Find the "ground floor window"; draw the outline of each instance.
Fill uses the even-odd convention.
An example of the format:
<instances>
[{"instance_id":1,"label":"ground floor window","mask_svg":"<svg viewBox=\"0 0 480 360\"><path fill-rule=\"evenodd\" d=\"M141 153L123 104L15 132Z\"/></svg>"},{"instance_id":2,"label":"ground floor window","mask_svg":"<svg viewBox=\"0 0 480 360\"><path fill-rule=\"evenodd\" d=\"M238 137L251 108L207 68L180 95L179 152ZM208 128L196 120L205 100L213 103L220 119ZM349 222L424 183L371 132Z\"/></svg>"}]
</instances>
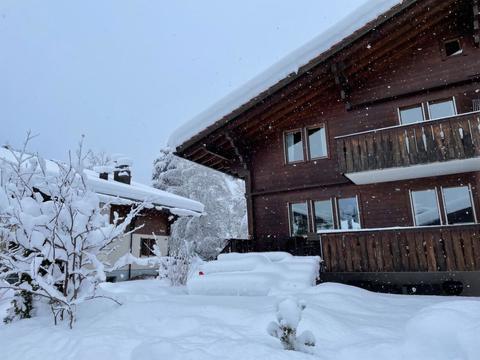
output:
<instances>
[{"instance_id":1,"label":"ground floor window","mask_svg":"<svg viewBox=\"0 0 480 360\"><path fill-rule=\"evenodd\" d=\"M315 231L318 233L324 230L334 229L334 221L332 205L332 201L330 199L328 200L318 201L314 201L313 204Z\"/></svg>"},{"instance_id":2,"label":"ground floor window","mask_svg":"<svg viewBox=\"0 0 480 360\"><path fill-rule=\"evenodd\" d=\"M443 197L445 213L447 224L474 223L476 222L470 186L460 186L458 187L448 187L442 188Z\"/></svg>"},{"instance_id":3,"label":"ground floor window","mask_svg":"<svg viewBox=\"0 0 480 360\"><path fill-rule=\"evenodd\" d=\"M441 225L441 220L439 208L439 205L436 188L432 189L423 190L415 191L411 191L411 198L412 206L413 210L414 222L416 226L428 226Z\"/></svg>"},{"instance_id":4,"label":"ground floor window","mask_svg":"<svg viewBox=\"0 0 480 360\"><path fill-rule=\"evenodd\" d=\"M154 249L155 244L156 246L156 242L154 238L141 238L140 241L140 256L143 257L150 257L155 256Z\"/></svg>"},{"instance_id":5,"label":"ground floor window","mask_svg":"<svg viewBox=\"0 0 480 360\"><path fill-rule=\"evenodd\" d=\"M361 229L360 221L358 203L358 197L352 197L350 198L341 198L337 199L339 229Z\"/></svg>"},{"instance_id":6,"label":"ground floor window","mask_svg":"<svg viewBox=\"0 0 480 360\"><path fill-rule=\"evenodd\" d=\"M291 236L302 236L307 234L309 230L308 221L309 214L308 209L307 202L300 203L291 203L289 206L290 224Z\"/></svg>"}]
</instances>

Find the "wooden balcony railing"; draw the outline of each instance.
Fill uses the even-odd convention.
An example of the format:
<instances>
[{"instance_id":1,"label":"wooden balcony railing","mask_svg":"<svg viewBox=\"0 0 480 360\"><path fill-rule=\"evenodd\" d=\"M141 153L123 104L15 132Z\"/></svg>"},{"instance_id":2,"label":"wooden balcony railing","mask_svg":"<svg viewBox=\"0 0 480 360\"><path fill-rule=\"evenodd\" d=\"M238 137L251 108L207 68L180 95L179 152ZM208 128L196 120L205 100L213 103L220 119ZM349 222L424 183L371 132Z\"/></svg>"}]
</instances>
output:
<instances>
[{"instance_id":1,"label":"wooden balcony railing","mask_svg":"<svg viewBox=\"0 0 480 360\"><path fill-rule=\"evenodd\" d=\"M310 255L320 255L323 260L323 271L328 272L426 272L449 271L480 271L480 224L409 228L376 229L346 232L337 231L314 235L308 238L267 239L245 240L233 239L228 242L223 252L241 252L285 251L297 256Z\"/></svg>"},{"instance_id":2,"label":"wooden balcony railing","mask_svg":"<svg viewBox=\"0 0 480 360\"><path fill-rule=\"evenodd\" d=\"M402 125L337 137L336 144L341 173L351 173L423 164L460 159L466 159L480 156L480 112L473 112L450 117L406 125Z\"/></svg>"},{"instance_id":3,"label":"wooden balcony railing","mask_svg":"<svg viewBox=\"0 0 480 360\"><path fill-rule=\"evenodd\" d=\"M325 269L328 272L420 272L451 271L480 271L480 224L472 225L444 226L435 227L373 230L352 232L326 233L321 235L322 250Z\"/></svg>"}]
</instances>

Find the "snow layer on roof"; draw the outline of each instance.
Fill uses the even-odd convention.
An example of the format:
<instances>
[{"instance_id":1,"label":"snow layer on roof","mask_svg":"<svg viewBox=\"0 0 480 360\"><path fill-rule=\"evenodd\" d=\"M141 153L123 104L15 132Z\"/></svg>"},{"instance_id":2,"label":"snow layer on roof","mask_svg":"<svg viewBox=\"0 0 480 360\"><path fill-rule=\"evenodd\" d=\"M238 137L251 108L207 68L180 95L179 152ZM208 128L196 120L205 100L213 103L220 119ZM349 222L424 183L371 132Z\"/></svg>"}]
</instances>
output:
<instances>
[{"instance_id":1,"label":"snow layer on roof","mask_svg":"<svg viewBox=\"0 0 480 360\"><path fill-rule=\"evenodd\" d=\"M148 186L137 182L132 181L130 185L119 182L112 179L106 180L100 178L97 172L90 170L84 170L87 177L88 184L92 190L101 196L101 199L108 199L108 202L114 204L129 204L133 202L150 202L158 206L171 209L177 214L188 215L192 215L195 213L203 213L204 209L204 205L199 202ZM9 150L0 147L0 160L3 160L14 163L15 159ZM53 161L47 159L45 165L47 172L54 174L58 173L58 165Z\"/></svg>"},{"instance_id":2,"label":"snow layer on roof","mask_svg":"<svg viewBox=\"0 0 480 360\"><path fill-rule=\"evenodd\" d=\"M289 75L296 72L304 65L367 24L404 0L368 0L365 4L357 8L334 26L322 33L269 68L198 115L177 128L171 135L168 141L168 146L176 148L230 113L268 89Z\"/></svg>"}]
</instances>

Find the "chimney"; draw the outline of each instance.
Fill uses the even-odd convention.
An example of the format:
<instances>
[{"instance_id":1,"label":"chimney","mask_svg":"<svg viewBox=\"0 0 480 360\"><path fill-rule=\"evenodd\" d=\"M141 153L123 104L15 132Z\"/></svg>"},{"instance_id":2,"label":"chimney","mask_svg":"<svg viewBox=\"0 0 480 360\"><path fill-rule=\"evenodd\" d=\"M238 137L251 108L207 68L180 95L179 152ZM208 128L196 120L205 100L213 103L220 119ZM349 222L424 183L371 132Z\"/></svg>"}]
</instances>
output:
<instances>
[{"instance_id":1,"label":"chimney","mask_svg":"<svg viewBox=\"0 0 480 360\"><path fill-rule=\"evenodd\" d=\"M112 166L109 166L106 165L102 166L96 166L92 169L95 171L98 173L99 173L99 178L104 180L108 180L108 177L109 175L113 170Z\"/></svg>"},{"instance_id":2,"label":"chimney","mask_svg":"<svg viewBox=\"0 0 480 360\"><path fill-rule=\"evenodd\" d=\"M126 184L130 184L131 182L131 167L132 163L131 159L130 159L126 157L120 157L115 160L115 166L113 174L114 174L114 181L117 181Z\"/></svg>"}]
</instances>

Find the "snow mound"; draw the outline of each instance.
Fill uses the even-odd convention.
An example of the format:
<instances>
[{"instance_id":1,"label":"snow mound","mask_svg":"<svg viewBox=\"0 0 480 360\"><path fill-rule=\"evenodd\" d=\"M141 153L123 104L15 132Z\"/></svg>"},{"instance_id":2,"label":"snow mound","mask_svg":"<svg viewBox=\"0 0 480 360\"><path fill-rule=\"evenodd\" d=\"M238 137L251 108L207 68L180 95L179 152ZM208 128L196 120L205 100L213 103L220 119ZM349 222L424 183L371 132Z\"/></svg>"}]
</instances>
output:
<instances>
[{"instance_id":1,"label":"snow mound","mask_svg":"<svg viewBox=\"0 0 480 360\"><path fill-rule=\"evenodd\" d=\"M187 286L189 294L196 295L232 295L255 296L264 296L269 294L300 290L314 286L319 275L320 258L316 256L293 256L287 253L279 252L271 252L267 253L255 253L241 254L235 253L219 255L218 260L206 263L199 268L199 272L191 277L188 281Z\"/></svg>"}]
</instances>

